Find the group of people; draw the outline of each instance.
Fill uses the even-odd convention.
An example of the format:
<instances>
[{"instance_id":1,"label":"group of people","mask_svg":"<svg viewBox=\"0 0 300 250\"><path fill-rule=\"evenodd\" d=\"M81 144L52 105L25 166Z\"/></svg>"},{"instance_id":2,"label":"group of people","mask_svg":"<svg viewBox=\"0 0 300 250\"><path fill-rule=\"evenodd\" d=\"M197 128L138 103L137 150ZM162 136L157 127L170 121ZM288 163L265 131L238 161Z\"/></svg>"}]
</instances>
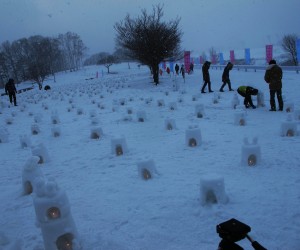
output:
<instances>
[{"instance_id":1,"label":"group of people","mask_svg":"<svg viewBox=\"0 0 300 250\"><path fill-rule=\"evenodd\" d=\"M276 111L276 107L275 94L277 97L279 111L283 111L283 104L284 106L282 95L282 71L281 67L277 65L276 61L273 59L269 61L269 65L266 70L264 77L265 83L269 84L270 98L270 111ZM239 86L237 91L244 99L244 104L246 108L252 107L254 109L257 107L253 104L251 96L258 94L258 90L250 86ZM205 62L202 67L203 83L201 90L201 93L206 93L205 89L208 85L208 92L214 92L211 88L211 84L209 70L211 63L212 62L206 61ZM17 106L16 96L17 90L14 81L11 77L5 85L5 91L9 98L11 104L14 103L14 106ZM224 88L227 84L230 91L234 91L231 86L231 83L229 75L230 70L232 70L233 66L232 62L228 62L223 72L222 77L222 85L219 91L224 93ZM175 71L177 75L181 73L185 80L185 69L183 64L179 70L179 64L175 64ZM193 63L191 68L190 66L190 71L193 71Z\"/></svg>"},{"instance_id":2,"label":"group of people","mask_svg":"<svg viewBox=\"0 0 300 250\"><path fill-rule=\"evenodd\" d=\"M277 97L279 107L278 111L283 111L282 85L282 71L281 67L277 65L276 61L273 59L269 61L269 65L266 70L264 78L265 82L269 85L270 97L270 111L276 111L276 107L275 94ZM255 109L257 107L253 104L251 96L258 94L258 89L254 88L250 86L239 86L237 91L244 99L244 104L246 108L251 108ZM205 62L202 67L203 83L201 90L201 93L206 93L205 90L206 86L208 86L208 92L214 92L211 88L211 83L210 79L209 70L211 63L212 62L206 61ZM219 91L224 93L224 88L227 84L230 91L234 91L231 86L231 83L229 75L230 70L232 70L233 66L232 62L228 62L223 72L222 77L222 85Z\"/></svg>"}]
</instances>

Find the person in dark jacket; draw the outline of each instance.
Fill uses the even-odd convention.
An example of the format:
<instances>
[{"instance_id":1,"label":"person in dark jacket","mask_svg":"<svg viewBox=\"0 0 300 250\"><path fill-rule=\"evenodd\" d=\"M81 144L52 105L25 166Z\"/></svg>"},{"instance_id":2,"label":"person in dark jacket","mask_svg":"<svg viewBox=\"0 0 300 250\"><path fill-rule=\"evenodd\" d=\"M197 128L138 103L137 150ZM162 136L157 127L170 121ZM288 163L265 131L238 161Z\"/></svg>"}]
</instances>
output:
<instances>
[{"instance_id":1,"label":"person in dark jacket","mask_svg":"<svg viewBox=\"0 0 300 250\"><path fill-rule=\"evenodd\" d=\"M13 100L14 102L14 106L17 106L16 99L16 95L17 91L14 83L14 80L10 78L6 84L5 87L5 91L8 96L9 94L9 98L11 105L12 103Z\"/></svg>"},{"instance_id":2,"label":"person in dark jacket","mask_svg":"<svg viewBox=\"0 0 300 250\"><path fill-rule=\"evenodd\" d=\"M222 81L223 83L220 89L220 92L224 92L223 88L228 84L229 91L234 91L231 87L231 83L229 75L229 71L232 70L233 66L234 65L230 62L228 62L228 63L224 69L222 76Z\"/></svg>"},{"instance_id":3,"label":"person in dark jacket","mask_svg":"<svg viewBox=\"0 0 300 250\"><path fill-rule=\"evenodd\" d=\"M269 85L270 95L270 105L271 107L270 111L276 111L275 95L276 93L277 97L279 107L279 111L283 111L283 107L282 90L282 68L277 65L275 60L270 60L269 65L266 70L265 74L264 79Z\"/></svg>"},{"instance_id":4,"label":"person in dark jacket","mask_svg":"<svg viewBox=\"0 0 300 250\"><path fill-rule=\"evenodd\" d=\"M176 62L175 69L176 75L178 75L179 71L179 66Z\"/></svg>"},{"instance_id":5,"label":"person in dark jacket","mask_svg":"<svg viewBox=\"0 0 300 250\"><path fill-rule=\"evenodd\" d=\"M210 79L209 70L211 63L212 62L206 61L205 62L202 67L203 81L203 87L202 85L201 93L207 93L204 91L207 85L208 85L209 92L214 92L211 89L211 84Z\"/></svg>"},{"instance_id":6,"label":"person in dark jacket","mask_svg":"<svg viewBox=\"0 0 300 250\"><path fill-rule=\"evenodd\" d=\"M258 94L258 90L250 86L240 86L237 90L238 93L243 97L244 97L244 104L246 108L252 107L254 109L256 108L255 104L254 106L252 100L251 95L256 95Z\"/></svg>"},{"instance_id":7,"label":"person in dark jacket","mask_svg":"<svg viewBox=\"0 0 300 250\"><path fill-rule=\"evenodd\" d=\"M180 73L181 73L184 80L185 82L185 68L183 64L182 64L180 69Z\"/></svg>"}]
</instances>

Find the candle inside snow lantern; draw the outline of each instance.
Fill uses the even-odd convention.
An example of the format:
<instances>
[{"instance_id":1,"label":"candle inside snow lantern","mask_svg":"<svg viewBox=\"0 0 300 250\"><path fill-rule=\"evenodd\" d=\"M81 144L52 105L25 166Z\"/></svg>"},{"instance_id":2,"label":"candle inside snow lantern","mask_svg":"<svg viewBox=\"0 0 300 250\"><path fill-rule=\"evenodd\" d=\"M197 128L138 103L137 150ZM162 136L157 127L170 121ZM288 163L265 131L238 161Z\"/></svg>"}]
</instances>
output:
<instances>
[{"instance_id":1,"label":"candle inside snow lantern","mask_svg":"<svg viewBox=\"0 0 300 250\"><path fill-rule=\"evenodd\" d=\"M151 174L149 170L147 169L143 169L142 172L143 178L146 180L151 179Z\"/></svg>"},{"instance_id":2,"label":"candle inside snow lantern","mask_svg":"<svg viewBox=\"0 0 300 250\"><path fill-rule=\"evenodd\" d=\"M189 146L192 147L193 147L197 146L197 142L196 139L192 138L190 138L189 142Z\"/></svg>"},{"instance_id":3,"label":"candle inside snow lantern","mask_svg":"<svg viewBox=\"0 0 300 250\"><path fill-rule=\"evenodd\" d=\"M123 150L121 145L117 145L115 151L116 149L116 155L118 156L123 155Z\"/></svg>"},{"instance_id":4,"label":"candle inside snow lantern","mask_svg":"<svg viewBox=\"0 0 300 250\"><path fill-rule=\"evenodd\" d=\"M71 250L73 249L73 245L72 242L73 238L72 234L68 233L66 234L65 234L59 237L58 238L56 242L57 249L60 250Z\"/></svg>"},{"instance_id":5,"label":"candle inside snow lantern","mask_svg":"<svg viewBox=\"0 0 300 250\"><path fill-rule=\"evenodd\" d=\"M253 154L251 154L248 158L248 165L251 166L255 166L257 161L256 156Z\"/></svg>"},{"instance_id":6,"label":"candle inside snow lantern","mask_svg":"<svg viewBox=\"0 0 300 250\"><path fill-rule=\"evenodd\" d=\"M200 112L197 113L197 118L203 118L203 114Z\"/></svg>"},{"instance_id":7,"label":"candle inside snow lantern","mask_svg":"<svg viewBox=\"0 0 300 250\"><path fill-rule=\"evenodd\" d=\"M56 207L52 207L48 209L47 212L47 217L50 219L56 219L61 217L60 209Z\"/></svg>"},{"instance_id":8,"label":"candle inside snow lantern","mask_svg":"<svg viewBox=\"0 0 300 250\"><path fill-rule=\"evenodd\" d=\"M24 188L25 194L31 194L33 192L33 188L31 182L30 181L26 181L24 184Z\"/></svg>"},{"instance_id":9,"label":"candle inside snow lantern","mask_svg":"<svg viewBox=\"0 0 300 250\"><path fill-rule=\"evenodd\" d=\"M288 129L286 135L286 136L291 137L295 136L294 135L294 131L292 129Z\"/></svg>"},{"instance_id":10,"label":"candle inside snow lantern","mask_svg":"<svg viewBox=\"0 0 300 250\"><path fill-rule=\"evenodd\" d=\"M168 123L167 126L167 130L172 130L173 128L172 124L170 123Z\"/></svg>"},{"instance_id":11,"label":"candle inside snow lantern","mask_svg":"<svg viewBox=\"0 0 300 250\"><path fill-rule=\"evenodd\" d=\"M141 117L139 118L138 119L139 122L144 122L144 118Z\"/></svg>"},{"instance_id":12,"label":"candle inside snow lantern","mask_svg":"<svg viewBox=\"0 0 300 250\"><path fill-rule=\"evenodd\" d=\"M245 119L240 119L239 124L240 126L244 126L245 124Z\"/></svg>"}]
</instances>

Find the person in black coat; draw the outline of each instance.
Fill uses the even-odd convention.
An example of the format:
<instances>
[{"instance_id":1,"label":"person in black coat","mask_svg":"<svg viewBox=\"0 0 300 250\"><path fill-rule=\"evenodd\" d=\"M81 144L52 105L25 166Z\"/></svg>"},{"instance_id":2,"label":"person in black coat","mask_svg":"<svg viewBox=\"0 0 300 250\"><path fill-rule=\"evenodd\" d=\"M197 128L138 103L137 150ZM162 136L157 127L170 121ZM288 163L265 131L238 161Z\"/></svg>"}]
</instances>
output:
<instances>
[{"instance_id":1,"label":"person in black coat","mask_svg":"<svg viewBox=\"0 0 300 250\"><path fill-rule=\"evenodd\" d=\"M258 93L258 89L256 89L250 86L240 86L237 90L238 93L243 97L244 97L244 104L246 108L252 107L254 109L257 107L254 105L253 104L251 96L253 95L257 95Z\"/></svg>"},{"instance_id":2,"label":"person in black coat","mask_svg":"<svg viewBox=\"0 0 300 250\"><path fill-rule=\"evenodd\" d=\"M205 62L202 67L203 81L203 87L202 85L201 93L207 93L204 91L207 85L208 85L209 92L214 92L211 89L211 84L210 79L209 70L211 63L212 62L206 61Z\"/></svg>"},{"instance_id":3,"label":"person in black coat","mask_svg":"<svg viewBox=\"0 0 300 250\"><path fill-rule=\"evenodd\" d=\"M232 70L233 66L234 65L230 62L228 62L228 63L224 69L222 76L222 81L223 83L220 89L220 92L224 92L223 88L228 84L229 91L234 91L231 87L231 83L229 75L229 71Z\"/></svg>"},{"instance_id":4,"label":"person in black coat","mask_svg":"<svg viewBox=\"0 0 300 250\"><path fill-rule=\"evenodd\" d=\"M176 62L175 69L175 70L177 76L179 72L179 68L180 69L178 64Z\"/></svg>"},{"instance_id":5,"label":"person in black coat","mask_svg":"<svg viewBox=\"0 0 300 250\"><path fill-rule=\"evenodd\" d=\"M9 94L9 98L11 105L12 103L13 100L14 102L14 106L17 106L16 99L16 95L17 91L14 83L14 80L10 78L6 84L5 87L5 91L8 96Z\"/></svg>"}]
</instances>

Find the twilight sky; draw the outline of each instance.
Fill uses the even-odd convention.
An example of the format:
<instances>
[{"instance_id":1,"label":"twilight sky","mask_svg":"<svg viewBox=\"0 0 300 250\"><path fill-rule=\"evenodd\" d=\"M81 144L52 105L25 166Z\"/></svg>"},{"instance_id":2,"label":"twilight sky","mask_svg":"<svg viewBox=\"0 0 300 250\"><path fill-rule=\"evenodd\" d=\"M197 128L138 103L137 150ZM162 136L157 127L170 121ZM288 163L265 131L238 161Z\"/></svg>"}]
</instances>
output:
<instances>
[{"instance_id":1,"label":"twilight sky","mask_svg":"<svg viewBox=\"0 0 300 250\"><path fill-rule=\"evenodd\" d=\"M217 52L224 52L233 49L256 48L263 47L267 44L278 44L285 34L295 33L300 37L300 0L169 0L0 0L0 44L6 40L11 41L34 35L53 36L70 31L78 33L89 50L89 54L100 52L113 52L115 44L114 39L116 34L113 25L124 18L128 12L133 18L140 14L142 8L146 8L150 14L153 5L160 3L164 4L164 20L175 19L178 15L181 19L180 26L184 34L182 40L182 48L200 54L213 46Z\"/></svg>"}]
</instances>

